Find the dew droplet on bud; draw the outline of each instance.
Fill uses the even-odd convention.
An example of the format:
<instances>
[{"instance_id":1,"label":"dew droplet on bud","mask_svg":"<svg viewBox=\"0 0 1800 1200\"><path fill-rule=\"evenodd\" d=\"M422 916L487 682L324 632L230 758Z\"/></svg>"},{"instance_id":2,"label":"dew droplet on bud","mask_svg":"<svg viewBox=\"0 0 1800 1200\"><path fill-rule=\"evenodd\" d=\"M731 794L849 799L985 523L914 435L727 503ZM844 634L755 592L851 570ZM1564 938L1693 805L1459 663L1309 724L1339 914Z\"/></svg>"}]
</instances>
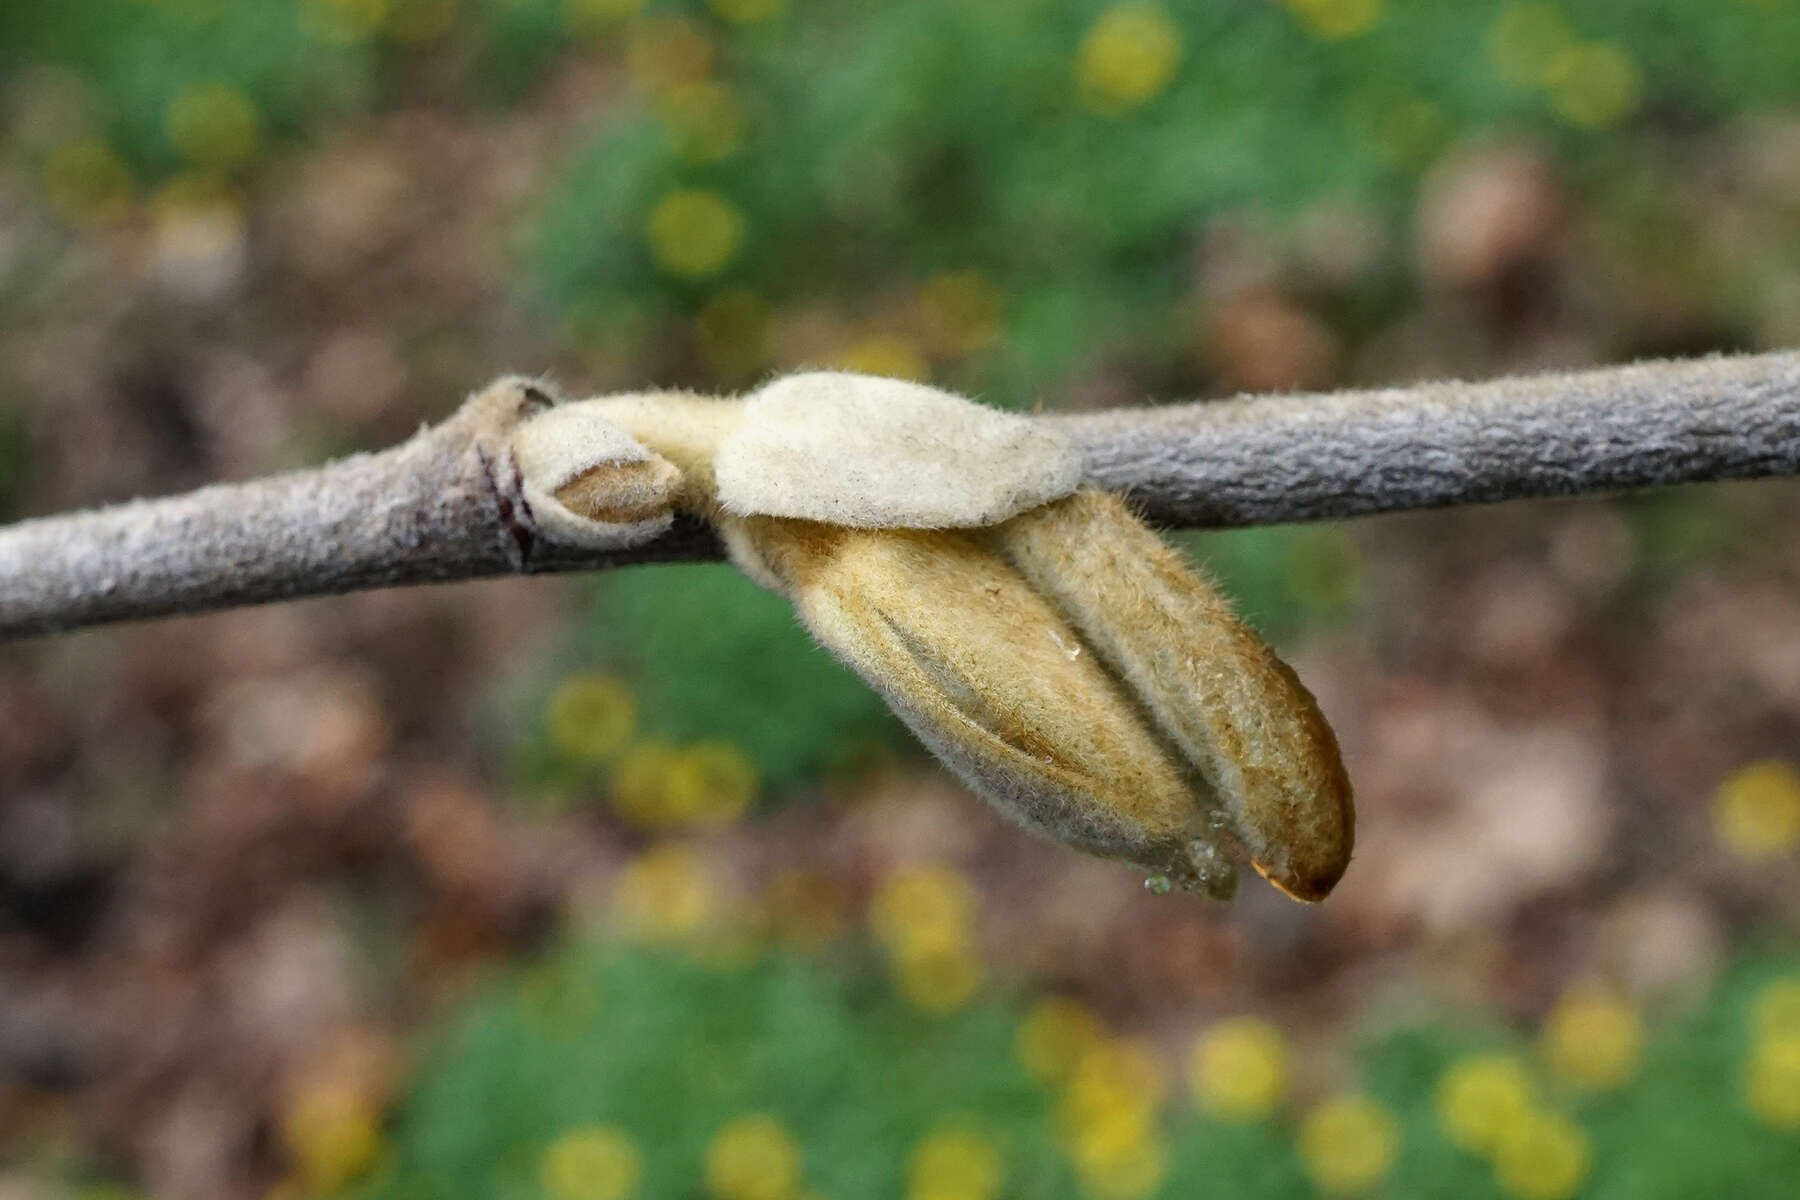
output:
<instances>
[{"instance_id":1,"label":"dew droplet on bud","mask_svg":"<svg viewBox=\"0 0 1800 1200\"><path fill-rule=\"evenodd\" d=\"M1229 900L1235 896L1238 884L1238 877L1235 865L1213 841L1197 838L1187 844L1187 856L1192 869L1192 875L1187 890L1203 893L1216 900Z\"/></svg>"}]
</instances>

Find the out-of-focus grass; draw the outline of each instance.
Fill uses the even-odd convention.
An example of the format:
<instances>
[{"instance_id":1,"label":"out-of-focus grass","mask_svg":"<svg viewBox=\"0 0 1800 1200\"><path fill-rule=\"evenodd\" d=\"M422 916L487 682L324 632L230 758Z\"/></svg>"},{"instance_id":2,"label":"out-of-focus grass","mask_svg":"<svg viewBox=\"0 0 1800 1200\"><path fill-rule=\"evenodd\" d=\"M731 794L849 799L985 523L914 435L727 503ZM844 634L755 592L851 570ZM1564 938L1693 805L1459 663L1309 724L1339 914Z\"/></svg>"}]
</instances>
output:
<instances>
[{"instance_id":1,"label":"out-of-focus grass","mask_svg":"<svg viewBox=\"0 0 1800 1200\"><path fill-rule=\"evenodd\" d=\"M994 997L932 1015L905 1003L866 974L778 955L587 947L559 951L474 1005L412 1090L364 1197L513 1195L690 1196L703 1191L722 1200L780 1200L808 1196L1106 1196L1121 1200L1220 1194L1261 1198L1378 1193L1553 1200L1563 1197L1785 1196L1800 1162L1800 975L1791 956L1753 960L1731 971L1705 1003L1643 1036L1640 1014L1616 995L1589 990L1564 998L1535 1039L1455 1023L1420 1026L1377 1038L1344 1086L1298 1094L1283 1032L1259 1022L1225 1022L1201 1033L1188 1053L1117 1037L1076 1002L1056 998L1025 1007ZM602 1133L593 1169L566 1193L553 1165ZM764 1143L736 1175L720 1173L721 1141L737 1136ZM1251 1103L1236 1084L1261 1063L1271 1072ZM619 1156L637 1164L620 1186Z\"/></svg>"},{"instance_id":2,"label":"out-of-focus grass","mask_svg":"<svg viewBox=\"0 0 1800 1200\"><path fill-rule=\"evenodd\" d=\"M137 0L82 0L78 3L41 6L10 6L0 21L0 67L56 67L72 71L82 90L80 102L94 121L88 135L106 139L130 167L152 185L184 167L233 167L263 147L254 141L229 161L208 161L203 139L184 141L179 132L183 96L204 98L204 89L227 89L252 112L259 130L277 136L305 132L326 119L363 107L373 98L375 29L360 26L354 14L371 6L320 0L170 0L166 3Z\"/></svg>"},{"instance_id":3,"label":"out-of-focus grass","mask_svg":"<svg viewBox=\"0 0 1800 1200\"><path fill-rule=\"evenodd\" d=\"M1598 179L1625 170L1663 134L1800 97L1800 15L1784 5L1659 3L1465 4L1240 1L1196 6L1045 2L981 7L933 1L853 10L803 3L752 27L719 20L703 5L656 4L640 19L607 27L636 82L636 101L615 112L549 195L532 239L531 270L552 309L656 326L695 319L723 289L748 289L772 307L827 305L889 335L913 336L933 373L1003 404L1028 405L1104 357L1121 355L1192 379L1186 311L1198 231L1208 218L1242 208L1283 220L1322 198L1364 205L1383 226L1401 224L1421 169L1448 145L1486 131L1532 134L1566 148L1578 170ZM904 308L936 273L980 270L1006 305L1000 338L971 355L932 349ZM677 189L705 189L743 225L737 248L698 269L670 262L647 233L657 202ZM1339 302L1360 311L1407 300L1377 271ZM528 0L507 20L520 25L553 6ZM754 373L754 354L737 357L738 373ZM702 82L716 103L695 105Z\"/></svg>"},{"instance_id":4,"label":"out-of-focus grass","mask_svg":"<svg viewBox=\"0 0 1800 1200\"><path fill-rule=\"evenodd\" d=\"M593 587L590 615L577 626L563 660L599 663L631 680L636 710L632 733L642 739L689 743L704 739L723 740L751 757L767 784L778 793L833 771L898 738L898 725L871 691L814 643L798 624L787 602L753 584L726 566L645 567L611 575ZM594 762L614 755L559 752L547 720L544 735L528 743L521 763L529 780L541 784L577 784ZM553 691L563 672L546 675L542 687Z\"/></svg>"}]
</instances>

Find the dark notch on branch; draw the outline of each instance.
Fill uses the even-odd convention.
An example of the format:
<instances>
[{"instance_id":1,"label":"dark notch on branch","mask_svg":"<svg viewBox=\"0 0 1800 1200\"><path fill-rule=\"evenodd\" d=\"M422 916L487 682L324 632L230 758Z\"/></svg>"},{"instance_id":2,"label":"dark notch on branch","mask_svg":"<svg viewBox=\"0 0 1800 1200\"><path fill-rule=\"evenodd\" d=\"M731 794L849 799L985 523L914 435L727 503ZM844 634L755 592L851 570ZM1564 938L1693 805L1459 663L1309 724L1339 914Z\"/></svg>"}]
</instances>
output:
<instances>
[{"instance_id":1,"label":"dark notch on branch","mask_svg":"<svg viewBox=\"0 0 1800 1200\"><path fill-rule=\"evenodd\" d=\"M1130 495L1153 520L1174 527L1229 527L1537 497L1577 495L1679 483L1800 474L1800 353L1784 352L1501 379L1316 395L1262 397L1050 417L1083 448L1089 482ZM402 445L308 470L178 496L26 521L0 530L0 637L385 586L720 557L718 542L704 524L684 518L649 544L625 551L592 551L560 544L537 524L520 490L509 437L530 404L499 411L480 397Z\"/></svg>"}]
</instances>

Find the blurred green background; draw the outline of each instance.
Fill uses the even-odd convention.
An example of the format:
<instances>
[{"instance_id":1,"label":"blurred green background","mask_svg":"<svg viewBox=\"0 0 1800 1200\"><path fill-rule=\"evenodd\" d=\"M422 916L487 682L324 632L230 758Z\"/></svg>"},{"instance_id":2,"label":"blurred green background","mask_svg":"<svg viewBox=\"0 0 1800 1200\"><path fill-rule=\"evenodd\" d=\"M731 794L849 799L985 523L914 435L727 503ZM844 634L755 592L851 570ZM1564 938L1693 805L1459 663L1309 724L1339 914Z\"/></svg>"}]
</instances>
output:
<instances>
[{"instance_id":1,"label":"blurred green background","mask_svg":"<svg viewBox=\"0 0 1800 1200\"><path fill-rule=\"evenodd\" d=\"M810 644L783 603L719 565L361 595L0 648L0 1197L670 1197L765 1200L1388 1196L1786 1197L1800 1171L1800 557L1800 487L1769 483L1177 538L1295 663L1337 726L1360 798L1359 860L1328 904L1303 910L1257 884L1229 908L1147 895L1132 871L1027 840L925 761L869 691ZM744 390L783 370L826 365L931 381L1006 407L1068 409L1522 371L1800 343L1800 5L1784 0L1217 0L1213 3L546 0L76 0L0 9L0 512L11 518L250 476L401 438L497 373L546 370L572 392L659 386Z\"/></svg>"}]
</instances>

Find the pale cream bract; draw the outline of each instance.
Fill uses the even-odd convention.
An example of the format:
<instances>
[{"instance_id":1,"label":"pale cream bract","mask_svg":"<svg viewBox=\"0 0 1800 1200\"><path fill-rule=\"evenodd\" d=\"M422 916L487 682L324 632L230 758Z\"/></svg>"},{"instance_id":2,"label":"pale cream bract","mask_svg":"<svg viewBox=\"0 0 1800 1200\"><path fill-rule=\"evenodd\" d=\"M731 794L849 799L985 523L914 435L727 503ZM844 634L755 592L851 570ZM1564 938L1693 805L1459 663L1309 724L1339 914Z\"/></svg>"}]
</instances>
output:
<instances>
[{"instance_id":1,"label":"pale cream bract","mask_svg":"<svg viewBox=\"0 0 1800 1200\"><path fill-rule=\"evenodd\" d=\"M1019 415L991 409L924 384L838 372L814 372L787 377L769 384L746 400L743 422L720 445L715 465L719 501L729 514L799 518L856 528L953 528L989 525L1073 491L1081 479L1081 453L1065 436Z\"/></svg>"}]
</instances>

